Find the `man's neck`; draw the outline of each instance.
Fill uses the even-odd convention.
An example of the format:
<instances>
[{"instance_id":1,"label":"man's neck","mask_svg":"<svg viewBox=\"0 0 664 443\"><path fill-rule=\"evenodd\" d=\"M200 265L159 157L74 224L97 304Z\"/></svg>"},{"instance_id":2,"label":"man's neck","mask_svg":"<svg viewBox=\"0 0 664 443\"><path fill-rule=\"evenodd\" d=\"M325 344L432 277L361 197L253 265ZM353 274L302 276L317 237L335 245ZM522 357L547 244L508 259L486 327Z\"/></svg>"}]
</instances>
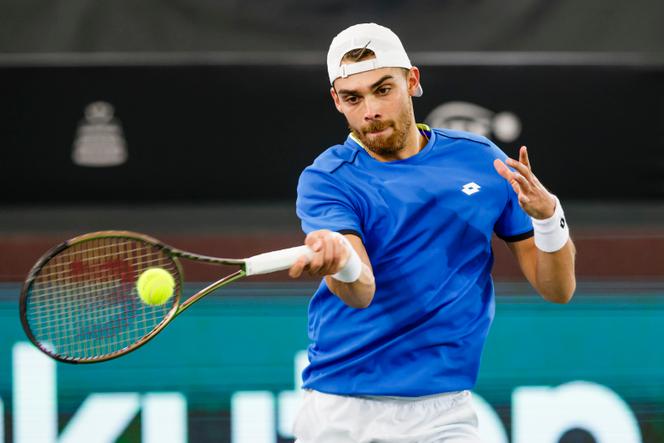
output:
<instances>
[{"instance_id":1,"label":"man's neck","mask_svg":"<svg viewBox=\"0 0 664 443\"><path fill-rule=\"evenodd\" d=\"M428 140L420 131L414 120L410 127L409 132L404 144L404 148L389 155L379 155L366 148L364 148L370 155L381 162L385 162L403 160L418 154L427 144Z\"/></svg>"}]
</instances>

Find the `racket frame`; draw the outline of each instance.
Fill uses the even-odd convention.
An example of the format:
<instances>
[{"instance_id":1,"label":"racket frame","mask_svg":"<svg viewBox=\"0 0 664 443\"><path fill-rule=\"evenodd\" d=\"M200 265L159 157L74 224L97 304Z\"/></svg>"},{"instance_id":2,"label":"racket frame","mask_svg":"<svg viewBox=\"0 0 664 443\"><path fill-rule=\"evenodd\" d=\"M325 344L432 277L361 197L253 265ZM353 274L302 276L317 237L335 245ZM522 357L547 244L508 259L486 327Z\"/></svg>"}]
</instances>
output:
<instances>
[{"instance_id":1,"label":"racket frame","mask_svg":"<svg viewBox=\"0 0 664 443\"><path fill-rule=\"evenodd\" d=\"M245 260L239 259L220 258L191 253L171 247L160 241L147 235L129 231L111 230L88 233L70 239L52 248L43 255L30 270L22 288L19 303L19 310L21 322L26 335L35 346L50 357L62 362L76 364L94 363L111 360L131 352L146 344L167 326L174 318L200 299L219 288L231 282L247 276ZM27 300L29 292L41 269L52 259L65 250L80 243L103 238L123 238L140 241L157 247L175 263L178 272L179 282L174 298L173 306L160 322L147 334L137 341L119 350L93 358L76 358L64 356L53 352L35 337L28 323L27 316ZM212 264L223 265L240 266L240 269L212 283L181 303L184 280L184 272L179 258Z\"/></svg>"}]
</instances>

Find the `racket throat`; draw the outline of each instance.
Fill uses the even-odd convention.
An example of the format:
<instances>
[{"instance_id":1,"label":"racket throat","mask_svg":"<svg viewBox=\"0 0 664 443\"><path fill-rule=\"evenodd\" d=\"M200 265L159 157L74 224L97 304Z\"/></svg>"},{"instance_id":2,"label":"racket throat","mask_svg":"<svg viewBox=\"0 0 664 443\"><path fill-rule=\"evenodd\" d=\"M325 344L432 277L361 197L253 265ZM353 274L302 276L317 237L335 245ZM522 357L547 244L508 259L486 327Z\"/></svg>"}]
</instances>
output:
<instances>
[{"instance_id":1,"label":"racket throat","mask_svg":"<svg viewBox=\"0 0 664 443\"><path fill-rule=\"evenodd\" d=\"M201 298L223 286L246 276L246 272L243 266L243 268L219 280L214 282L203 289L180 305L175 315L178 315L188 308L190 306Z\"/></svg>"}]
</instances>

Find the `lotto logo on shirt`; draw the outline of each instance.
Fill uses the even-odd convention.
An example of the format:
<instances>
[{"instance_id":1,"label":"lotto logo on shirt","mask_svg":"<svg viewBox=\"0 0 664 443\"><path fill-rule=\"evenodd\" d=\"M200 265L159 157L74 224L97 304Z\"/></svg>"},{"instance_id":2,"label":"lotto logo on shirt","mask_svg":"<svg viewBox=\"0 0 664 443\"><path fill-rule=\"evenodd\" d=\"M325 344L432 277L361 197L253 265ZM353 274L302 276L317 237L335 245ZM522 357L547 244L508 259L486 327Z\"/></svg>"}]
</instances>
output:
<instances>
[{"instance_id":1,"label":"lotto logo on shirt","mask_svg":"<svg viewBox=\"0 0 664 443\"><path fill-rule=\"evenodd\" d=\"M475 182L471 182L466 184L462 187L462 192L463 192L469 196L474 194L480 192L481 186L475 183Z\"/></svg>"}]
</instances>

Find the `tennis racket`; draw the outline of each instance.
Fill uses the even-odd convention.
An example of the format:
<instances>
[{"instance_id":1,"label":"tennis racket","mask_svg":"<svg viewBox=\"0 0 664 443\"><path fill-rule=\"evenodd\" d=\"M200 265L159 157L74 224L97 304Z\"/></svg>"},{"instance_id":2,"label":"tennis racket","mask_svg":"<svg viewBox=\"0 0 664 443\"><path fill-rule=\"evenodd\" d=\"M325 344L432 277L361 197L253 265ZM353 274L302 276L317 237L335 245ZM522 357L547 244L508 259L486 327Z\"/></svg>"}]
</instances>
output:
<instances>
[{"instance_id":1,"label":"tennis racket","mask_svg":"<svg viewBox=\"0 0 664 443\"><path fill-rule=\"evenodd\" d=\"M204 296L223 286L246 276L269 273L290 268L303 254L311 259L313 253L306 245L265 253L245 259L218 258L195 254L172 248L149 236L126 231L101 231L78 236L51 249L33 266L23 286L20 299L20 317L26 335L42 351L54 359L69 363L91 363L104 361L124 355L142 346L164 329L174 318ZM183 272L179 258L214 264L237 266L237 270L209 285L181 303L183 281ZM174 295L164 304L155 306L143 303L137 294L136 281L145 270L155 267L169 271L175 281Z\"/></svg>"}]
</instances>

